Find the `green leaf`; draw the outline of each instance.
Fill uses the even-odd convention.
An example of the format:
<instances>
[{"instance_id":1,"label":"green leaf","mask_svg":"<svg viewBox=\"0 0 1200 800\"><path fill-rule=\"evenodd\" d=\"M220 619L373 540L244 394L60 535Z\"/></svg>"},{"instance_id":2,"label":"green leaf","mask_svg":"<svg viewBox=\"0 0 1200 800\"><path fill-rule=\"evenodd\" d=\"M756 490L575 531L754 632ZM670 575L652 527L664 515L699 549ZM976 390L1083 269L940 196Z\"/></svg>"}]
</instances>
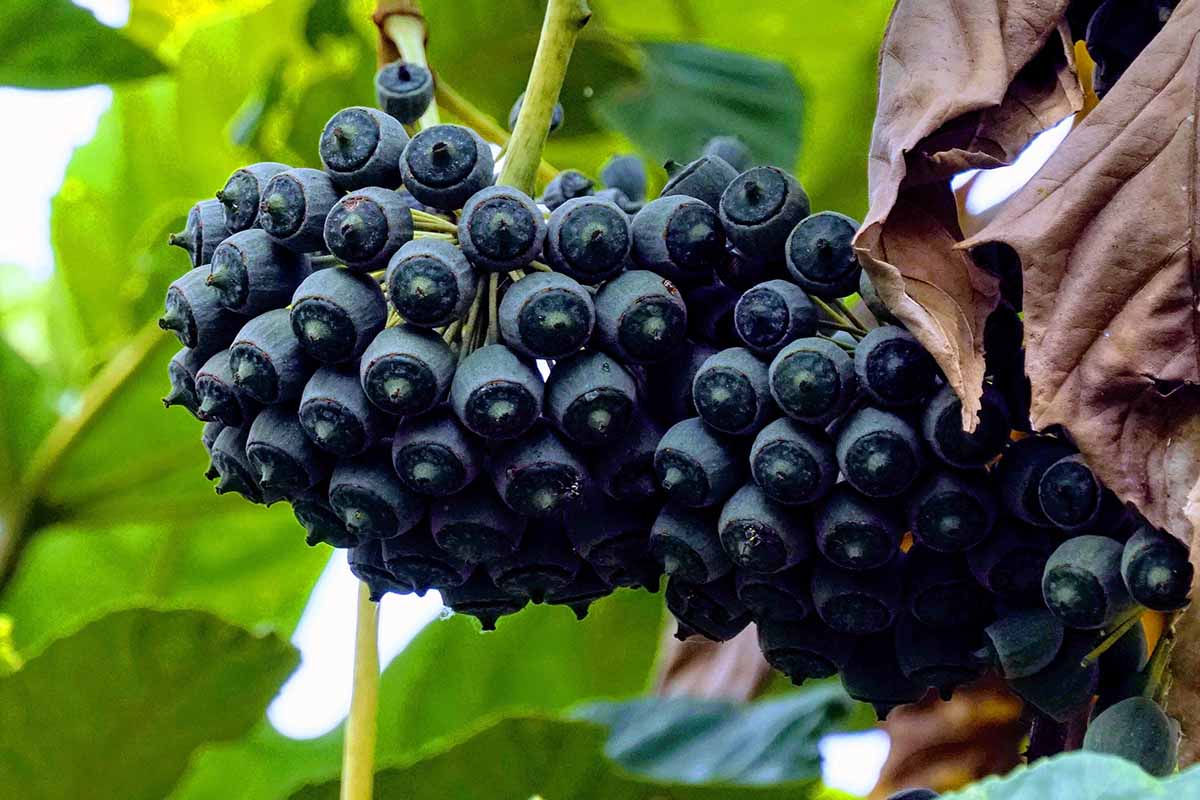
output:
<instances>
[{"instance_id":1,"label":"green leaf","mask_svg":"<svg viewBox=\"0 0 1200 800\"><path fill-rule=\"evenodd\" d=\"M62 89L142 78L165 71L166 67L153 53L130 40L116 30L100 23L93 14L67 0L8 0L0 20L0 50L5 56L0 62L0 84L35 89Z\"/></svg>"},{"instance_id":2,"label":"green leaf","mask_svg":"<svg viewBox=\"0 0 1200 800\"><path fill-rule=\"evenodd\" d=\"M0 474L11 488L40 439L54 422L55 414L53 405L58 393L49 386L43 375L30 364L0 336ZM7 509L10 499L15 501L15 492L7 491L0 500L0 519Z\"/></svg>"},{"instance_id":3,"label":"green leaf","mask_svg":"<svg viewBox=\"0 0 1200 800\"><path fill-rule=\"evenodd\" d=\"M631 772L659 779L689 783L720 781L744 785L759 785L819 778L822 761L817 746L821 736L844 727L856 707L838 683L819 683L777 699L748 704L716 700L652 697L617 703L595 703L577 709L572 716L607 726L612 731L604 752Z\"/></svg>"},{"instance_id":4,"label":"green leaf","mask_svg":"<svg viewBox=\"0 0 1200 800\"><path fill-rule=\"evenodd\" d=\"M536 796L582 800L782 800L803 800L821 791L815 780L764 787L734 787L720 784L700 785L673 784L632 776L604 757L602 750L605 736L603 728L582 722L570 722L533 716L522 716L500 720L458 743L406 765L377 771L374 795L384 798L453 798L457 800L524 800ZM336 800L339 794L336 781L308 787L292 795L293 800Z\"/></svg>"},{"instance_id":5,"label":"green leaf","mask_svg":"<svg viewBox=\"0 0 1200 800\"><path fill-rule=\"evenodd\" d=\"M324 37L340 37L353 36L356 32L347 12L347 0L314 0L305 18L304 36L309 45L315 48L320 46Z\"/></svg>"},{"instance_id":6,"label":"green leaf","mask_svg":"<svg viewBox=\"0 0 1200 800\"><path fill-rule=\"evenodd\" d=\"M74 798L134 800L162 798L182 773L194 750L205 743L241 736L263 713L274 692L298 662L298 655L286 642L274 636L259 637L208 614L186 611L164 612L136 609L112 614L51 645L16 672L0 680L0 785L19 790L23 800Z\"/></svg>"},{"instance_id":7,"label":"green leaf","mask_svg":"<svg viewBox=\"0 0 1200 800\"><path fill-rule=\"evenodd\" d=\"M645 75L639 83L619 88L602 96L593 106L602 118L626 135L646 153L661 162L671 158L685 162L696 156L709 138L718 135L734 135L746 144L758 163L793 165L799 151L803 103L799 87L789 69L782 63L695 44L659 42L643 44Z\"/></svg>"},{"instance_id":8,"label":"green leaf","mask_svg":"<svg viewBox=\"0 0 1200 800\"><path fill-rule=\"evenodd\" d=\"M288 635L297 624L312 586L328 560L329 549L306 547L302 531L285 505L270 509L233 504L218 514L200 514L195 521L170 525L130 524L109 527L66 526L43 529L31 540L18 572L0 600L0 611L14 618L14 641L19 651L28 652L109 610L138 606L201 608L254 630L271 629ZM73 593L70 603L61 601L66 591Z\"/></svg>"},{"instance_id":9,"label":"green leaf","mask_svg":"<svg viewBox=\"0 0 1200 800\"><path fill-rule=\"evenodd\" d=\"M1200 796L1200 766L1194 766L1186 771L1164 779L1153 778L1133 763L1114 756L1077 751L1037 761L1032 765L1019 767L1007 775L988 778L957 791L942 795L942 800L1045 800L1049 798L1094 798L1106 800L1152 800L1156 798L1190 798Z\"/></svg>"},{"instance_id":10,"label":"green leaf","mask_svg":"<svg viewBox=\"0 0 1200 800\"><path fill-rule=\"evenodd\" d=\"M593 605L587 618L580 623L567 608L535 606L500 621L497 632L482 634L476 620L461 615L431 623L391 664L382 677L379 706L379 751L381 766L395 764L436 739L459 732L485 717L522 710L557 712L586 700L608 697L627 697L644 691L649 682L661 624L661 597L639 591L623 590ZM254 772L240 788L239 800L272 800L283 797L303 781L333 777L339 771L340 730L311 742L292 742L265 727L244 741L205 752L171 800L226 800L229 774L240 774L251 764ZM426 797L456 797L429 792Z\"/></svg>"}]
</instances>

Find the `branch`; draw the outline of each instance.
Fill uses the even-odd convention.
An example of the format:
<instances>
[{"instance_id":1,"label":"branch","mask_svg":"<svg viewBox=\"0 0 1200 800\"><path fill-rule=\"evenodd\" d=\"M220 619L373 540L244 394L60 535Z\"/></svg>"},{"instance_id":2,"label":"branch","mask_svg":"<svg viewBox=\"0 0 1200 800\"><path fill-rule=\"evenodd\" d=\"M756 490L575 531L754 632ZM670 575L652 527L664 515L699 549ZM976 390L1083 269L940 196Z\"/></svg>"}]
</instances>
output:
<instances>
[{"instance_id":1,"label":"branch","mask_svg":"<svg viewBox=\"0 0 1200 800\"><path fill-rule=\"evenodd\" d=\"M350 713L346 720L340 800L368 800L372 799L377 729L377 710L380 675L379 670L378 640L379 606L370 600L370 592L366 583L359 581L357 588L358 594L353 689Z\"/></svg>"}]
</instances>

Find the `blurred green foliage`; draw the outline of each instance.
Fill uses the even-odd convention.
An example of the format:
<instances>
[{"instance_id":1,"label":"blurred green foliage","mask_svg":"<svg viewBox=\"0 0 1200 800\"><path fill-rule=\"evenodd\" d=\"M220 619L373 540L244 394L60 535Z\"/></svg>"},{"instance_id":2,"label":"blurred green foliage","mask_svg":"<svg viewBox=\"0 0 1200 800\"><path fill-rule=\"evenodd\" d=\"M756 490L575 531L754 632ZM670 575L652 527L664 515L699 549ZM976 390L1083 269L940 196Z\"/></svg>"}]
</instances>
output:
<instances>
[{"instance_id":1,"label":"blurred green foliage","mask_svg":"<svg viewBox=\"0 0 1200 800\"><path fill-rule=\"evenodd\" d=\"M154 326L166 286L187 268L183 255L163 245L195 199L210 196L237 166L264 158L312 167L318 130L340 106L371 103L376 47L370 0L133 0L127 28L113 32L66 0L17 0L0 13L1 84L41 89L111 82L114 100L91 141L76 151L51 210L56 272L44 285L0 267L0 467L8 477L0 501L0 612L13 622L11 646L26 665L0 681L0 785L21 787L21 797L158 798L283 798L306 784L336 779L341 733L306 742L287 740L267 725L263 709L295 661L286 644L329 551L307 547L287 508L261 509L211 492L197 424L183 411L159 406L175 341ZM874 98L874 63L889 4L886 0L815 0L799 4L762 0L592 0L595 17L580 41L563 94L567 125L549 142L548 161L594 174L611 154L636 150L652 162L687 159L712 134L737 132L761 159L794 165L818 207L864 213L866 157ZM383 678L380 729L381 787L427 782L426 796L469 797L462 781L508 760L526 759L529 767L496 788L581 797L673 797L805 796L816 788L815 736L844 721L845 695L824 689L800 703L816 719L788 732L785 749L763 742L764 757L808 753L783 776L799 782L778 792L658 783L626 774L603 756L604 730L589 723L511 714L554 715L585 701L636 696L648 686L659 638L661 599L644 593L623 592L598 604L583 624L562 608L532 608L481 637L473 620L457 618L432 624L393 664ZM524 82L540 26L542 2L473 0L424 0L431 29L430 56L441 77L486 113L502 121ZM638 758L640 767L680 757L665 750ZM670 776L678 781L729 777L716 773Z\"/></svg>"}]
</instances>

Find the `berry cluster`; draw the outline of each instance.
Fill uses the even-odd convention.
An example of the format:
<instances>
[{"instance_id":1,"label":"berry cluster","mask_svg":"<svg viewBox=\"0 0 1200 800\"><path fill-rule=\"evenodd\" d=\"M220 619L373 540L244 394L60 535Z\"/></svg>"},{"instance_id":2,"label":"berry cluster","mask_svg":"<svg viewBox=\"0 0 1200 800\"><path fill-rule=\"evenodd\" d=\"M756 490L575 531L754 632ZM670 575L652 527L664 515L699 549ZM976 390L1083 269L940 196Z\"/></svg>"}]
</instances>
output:
<instances>
[{"instance_id":1,"label":"berry cluster","mask_svg":"<svg viewBox=\"0 0 1200 800\"><path fill-rule=\"evenodd\" d=\"M614 157L595 181L571 169L556 175L538 199L496 181L493 149L473 129L445 124L407 132L431 101L429 72L397 62L377 76L380 110L356 106L335 113L319 139L323 171L263 162L239 169L214 199L197 203L174 243L188 250L194 267L170 287L161 324L185 345L171 363L169 404L183 405L202 420L218 493L235 492L256 503L290 502L310 542L351 548L350 564L375 593L440 591L449 607L478 617L486 628L532 601L569 605L582 617L591 601L623 586L655 590L666 573L665 603L679 621L679 634L726 641L754 621L766 660L796 681L840 674L850 694L886 712L935 688L944 695L992 667L1043 713L1058 719L1090 697L1105 675L1083 657L1131 629L1138 608L1173 609L1185 602L1191 574L1182 545L1137 520L1106 490L1064 437L1036 434L1010 442L1011 430L1029 430L1018 312L1003 305L986 330L989 372L976 431L961 430L961 406L931 357L881 303L851 248L857 222L833 211L814 213L798 180L779 167L757 166L737 139L717 137L688 165L667 164L669 178L657 199L648 199L645 167L635 156ZM872 315L854 313L843 299L857 292Z\"/></svg>"},{"instance_id":2,"label":"berry cluster","mask_svg":"<svg viewBox=\"0 0 1200 800\"><path fill-rule=\"evenodd\" d=\"M1094 92L1101 98L1106 94L1164 26L1180 0L1073 0L1066 14L1075 38L1084 40L1089 55L1095 63L1092 80Z\"/></svg>"}]
</instances>

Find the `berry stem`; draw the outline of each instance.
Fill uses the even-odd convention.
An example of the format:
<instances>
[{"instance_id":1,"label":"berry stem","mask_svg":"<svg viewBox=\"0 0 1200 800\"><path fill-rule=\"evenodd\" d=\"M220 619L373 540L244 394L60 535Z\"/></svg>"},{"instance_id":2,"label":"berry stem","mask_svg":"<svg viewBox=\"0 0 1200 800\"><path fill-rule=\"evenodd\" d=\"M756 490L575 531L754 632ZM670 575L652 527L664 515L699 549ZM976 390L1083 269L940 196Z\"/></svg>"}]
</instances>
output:
<instances>
[{"instance_id":1,"label":"berry stem","mask_svg":"<svg viewBox=\"0 0 1200 800\"><path fill-rule=\"evenodd\" d=\"M439 78L435 87L435 96L442 108L468 126L474 129L486 140L495 142L503 147L508 144L512 135L488 115L479 109L449 84ZM541 158L537 168L537 179L539 183L547 183L557 175L558 169Z\"/></svg>"},{"instance_id":2,"label":"berry stem","mask_svg":"<svg viewBox=\"0 0 1200 800\"><path fill-rule=\"evenodd\" d=\"M1176 641L1175 625L1179 617L1179 612L1173 612L1164 619L1163 630L1144 671L1146 678L1143 694L1160 705L1164 704L1171 682L1171 676L1167 669Z\"/></svg>"},{"instance_id":3,"label":"berry stem","mask_svg":"<svg viewBox=\"0 0 1200 800\"><path fill-rule=\"evenodd\" d=\"M862 335L859 328L853 326L831 321L821 320L817 323L822 327L850 333L854 335L858 338Z\"/></svg>"},{"instance_id":4,"label":"berry stem","mask_svg":"<svg viewBox=\"0 0 1200 800\"><path fill-rule=\"evenodd\" d=\"M352 699L350 713L346 721L341 784L340 800L372 800L377 728L377 710L379 686L379 661L378 648L379 606L370 600L370 592L365 582L358 582L358 593Z\"/></svg>"},{"instance_id":5,"label":"berry stem","mask_svg":"<svg viewBox=\"0 0 1200 800\"><path fill-rule=\"evenodd\" d=\"M473 343L477 322L484 297L487 290L486 278L480 277L476 294L468 312L467 318L462 327L461 342L461 347L459 351L459 363L474 349Z\"/></svg>"},{"instance_id":6,"label":"berry stem","mask_svg":"<svg viewBox=\"0 0 1200 800\"><path fill-rule=\"evenodd\" d=\"M498 183L512 186L532 196L538 167L547 137L554 107L558 99L572 52L580 31L592 16L587 0L549 0L537 50L522 105L513 134L506 150L505 162Z\"/></svg>"},{"instance_id":7,"label":"berry stem","mask_svg":"<svg viewBox=\"0 0 1200 800\"><path fill-rule=\"evenodd\" d=\"M532 261L526 268L532 270L542 272L553 272L553 269L549 266L543 263L536 261Z\"/></svg>"},{"instance_id":8,"label":"berry stem","mask_svg":"<svg viewBox=\"0 0 1200 800\"><path fill-rule=\"evenodd\" d=\"M486 343L489 345L498 343L499 334L498 315L499 293L499 273L492 273L489 280L488 299L488 326L486 334Z\"/></svg>"},{"instance_id":9,"label":"berry stem","mask_svg":"<svg viewBox=\"0 0 1200 800\"><path fill-rule=\"evenodd\" d=\"M428 68L425 46L427 31L424 17L420 13L416 3L413 3L413 13L394 13L387 17L383 23L385 31L394 44L405 62ZM440 117L436 97L416 123L418 130L440 124Z\"/></svg>"},{"instance_id":10,"label":"berry stem","mask_svg":"<svg viewBox=\"0 0 1200 800\"><path fill-rule=\"evenodd\" d=\"M833 302L834 306L852 323L865 331L871 327L864 323L857 317L852 309L845 303L844 299L835 299Z\"/></svg>"},{"instance_id":11,"label":"berry stem","mask_svg":"<svg viewBox=\"0 0 1200 800\"><path fill-rule=\"evenodd\" d=\"M811 295L810 299L831 321L850 328L852 332L863 334L867 333L866 329L861 326L856 324L849 319L825 301L815 295Z\"/></svg>"},{"instance_id":12,"label":"berry stem","mask_svg":"<svg viewBox=\"0 0 1200 800\"><path fill-rule=\"evenodd\" d=\"M77 413L61 417L42 440L28 462L24 477L15 494L15 503L7 508L0 508L0 590L12 577L25 547L34 529L29 526L40 495L63 461L125 387L127 382L165 347L179 347L173 337L162 336L157 320L150 320L98 373L82 394L80 409Z\"/></svg>"},{"instance_id":13,"label":"berry stem","mask_svg":"<svg viewBox=\"0 0 1200 800\"><path fill-rule=\"evenodd\" d=\"M309 264L314 269L318 269L328 267L339 266L341 263L335 255L309 255Z\"/></svg>"},{"instance_id":14,"label":"berry stem","mask_svg":"<svg viewBox=\"0 0 1200 800\"><path fill-rule=\"evenodd\" d=\"M1095 647L1085 655L1081 661L1081 666L1085 668L1095 662L1132 628L1141 618L1142 609L1138 608L1132 612L1123 620L1109 631Z\"/></svg>"}]
</instances>

